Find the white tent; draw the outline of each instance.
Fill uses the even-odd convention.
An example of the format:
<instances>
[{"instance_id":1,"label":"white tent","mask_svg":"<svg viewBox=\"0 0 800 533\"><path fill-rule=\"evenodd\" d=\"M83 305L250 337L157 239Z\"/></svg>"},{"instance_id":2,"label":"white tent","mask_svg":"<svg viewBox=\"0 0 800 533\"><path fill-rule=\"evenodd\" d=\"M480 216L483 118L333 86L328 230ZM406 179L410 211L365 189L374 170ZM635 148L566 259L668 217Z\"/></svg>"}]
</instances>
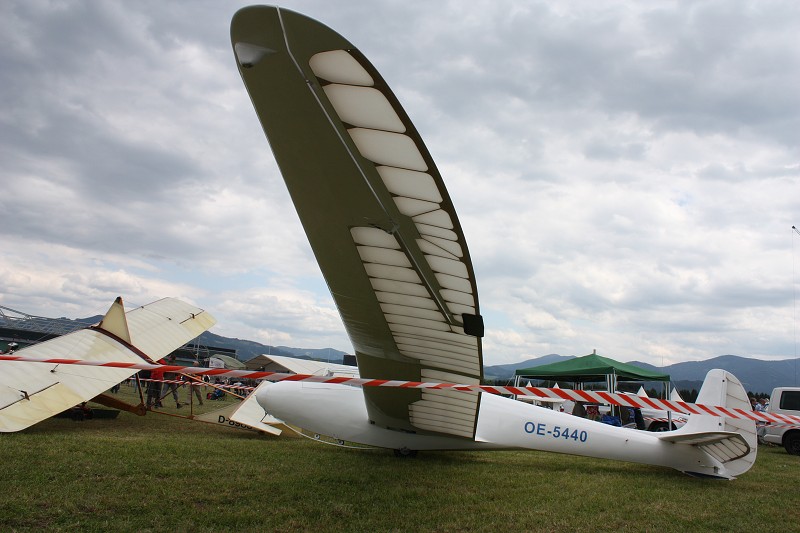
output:
<instances>
[{"instance_id":1,"label":"white tent","mask_svg":"<svg viewBox=\"0 0 800 533\"><path fill-rule=\"evenodd\" d=\"M245 369L245 364L232 357L220 354L215 354L209 358L209 368L223 368L235 370L240 370Z\"/></svg>"},{"instance_id":2,"label":"white tent","mask_svg":"<svg viewBox=\"0 0 800 533\"><path fill-rule=\"evenodd\" d=\"M262 354L248 361L246 365L248 369L257 370L263 369L264 371L275 372L284 372L298 374L304 374L326 376L336 376L359 377L358 367L352 366L284 356Z\"/></svg>"}]
</instances>

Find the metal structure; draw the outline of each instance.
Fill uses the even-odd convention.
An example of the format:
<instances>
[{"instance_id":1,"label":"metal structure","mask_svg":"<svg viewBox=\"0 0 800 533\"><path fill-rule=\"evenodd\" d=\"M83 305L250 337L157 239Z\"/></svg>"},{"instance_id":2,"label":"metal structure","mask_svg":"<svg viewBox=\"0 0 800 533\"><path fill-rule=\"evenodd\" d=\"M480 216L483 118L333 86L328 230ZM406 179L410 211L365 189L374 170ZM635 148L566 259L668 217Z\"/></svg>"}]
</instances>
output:
<instances>
[{"instance_id":1,"label":"metal structure","mask_svg":"<svg viewBox=\"0 0 800 533\"><path fill-rule=\"evenodd\" d=\"M91 324L65 318L50 318L32 315L4 306L0 306L0 339L4 340L22 342L26 344L32 344L70 333L85 328Z\"/></svg>"}]
</instances>

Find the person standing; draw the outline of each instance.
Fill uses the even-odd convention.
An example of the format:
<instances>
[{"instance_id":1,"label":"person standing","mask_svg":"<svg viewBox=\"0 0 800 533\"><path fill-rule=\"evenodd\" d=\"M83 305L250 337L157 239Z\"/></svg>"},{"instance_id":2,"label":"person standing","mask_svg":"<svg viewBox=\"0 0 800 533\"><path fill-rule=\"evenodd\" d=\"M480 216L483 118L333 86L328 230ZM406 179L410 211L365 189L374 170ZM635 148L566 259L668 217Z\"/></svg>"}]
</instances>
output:
<instances>
[{"instance_id":1,"label":"person standing","mask_svg":"<svg viewBox=\"0 0 800 533\"><path fill-rule=\"evenodd\" d=\"M177 409L183 407L179 400L177 389L178 389L176 381L178 376L173 372L168 372L163 374L163 379L166 381L170 381L170 383L165 382L160 392L160 397L164 398L171 392L176 404ZM176 364L176 359L174 355L170 355L167 360L167 364L173 366Z\"/></svg>"},{"instance_id":2,"label":"person standing","mask_svg":"<svg viewBox=\"0 0 800 533\"><path fill-rule=\"evenodd\" d=\"M193 392L200 405L203 405L202 393L200 392L201 382L198 382L194 379L187 377L183 378L188 381L189 392L188 392L187 403L191 403ZM200 367L199 362L195 360L192 367Z\"/></svg>"},{"instance_id":3,"label":"person standing","mask_svg":"<svg viewBox=\"0 0 800 533\"><path fill-rule=\"evenodd\" d=\"M162 407L160 394L161 388L161 382L163 379L163 370L157 369L149 371L149 375L144 379L149 379L147 386L146 408L149 410L155 407ZM140 373L144 376L146 371Z\"/></svg>"}]
</instances>

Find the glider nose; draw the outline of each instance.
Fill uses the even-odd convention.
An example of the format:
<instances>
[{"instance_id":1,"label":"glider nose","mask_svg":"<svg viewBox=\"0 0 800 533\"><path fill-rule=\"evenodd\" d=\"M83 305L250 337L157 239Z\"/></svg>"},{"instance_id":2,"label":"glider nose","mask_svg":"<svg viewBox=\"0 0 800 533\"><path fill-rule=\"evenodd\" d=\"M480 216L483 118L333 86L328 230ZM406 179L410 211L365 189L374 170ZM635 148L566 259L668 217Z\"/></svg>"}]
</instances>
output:
<instances>
[{"instance_id":1,"label":"glider nose","mask_svg":"<svg viewBox=\"0 0 800 533\"><path fill-rule=\"evenodd\" d=\"M297 385L296 383L282 382L275 383L269 382L264 382L256 391L256 399L258 403L266 413L280 419L285 419L284 417L289 414L293 403L292 398L296 399L296 395L292 394Z\"/></svg>"},{"instance_id":2,"label":"glider nose","mask_svg":"<svg viewBox=\"0 0 800 533\"><path fill-rule=\"evenodd\" d=\"M269 401L272 396L270 393L270 390L275 384L270 382L264 381L258 388L256 392L256 399L258 403L262 408L265 412L270 413L269 405Z\"/></svg>"}]
</instances>

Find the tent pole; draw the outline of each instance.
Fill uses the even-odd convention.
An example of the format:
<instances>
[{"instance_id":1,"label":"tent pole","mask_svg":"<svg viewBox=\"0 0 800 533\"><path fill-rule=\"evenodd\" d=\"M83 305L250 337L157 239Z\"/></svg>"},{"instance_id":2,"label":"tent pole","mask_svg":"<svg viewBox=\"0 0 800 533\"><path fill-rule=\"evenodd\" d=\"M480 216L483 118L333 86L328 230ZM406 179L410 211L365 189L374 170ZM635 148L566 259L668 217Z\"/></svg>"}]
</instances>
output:
<instances>
[{"instance_id":1,"label":"tent pole","mask_svg":"<svg viewBox=\"0 0 800 533\"><path fill-rule=\"evenodd\" d=\"M668 425L668 430L672 430L672 411L668 409L667 413ZM670 397L665 394L666 398L664 399L671 399ZM670 384L671 386L671 381Z\"/></svg>"}]
</instances>

